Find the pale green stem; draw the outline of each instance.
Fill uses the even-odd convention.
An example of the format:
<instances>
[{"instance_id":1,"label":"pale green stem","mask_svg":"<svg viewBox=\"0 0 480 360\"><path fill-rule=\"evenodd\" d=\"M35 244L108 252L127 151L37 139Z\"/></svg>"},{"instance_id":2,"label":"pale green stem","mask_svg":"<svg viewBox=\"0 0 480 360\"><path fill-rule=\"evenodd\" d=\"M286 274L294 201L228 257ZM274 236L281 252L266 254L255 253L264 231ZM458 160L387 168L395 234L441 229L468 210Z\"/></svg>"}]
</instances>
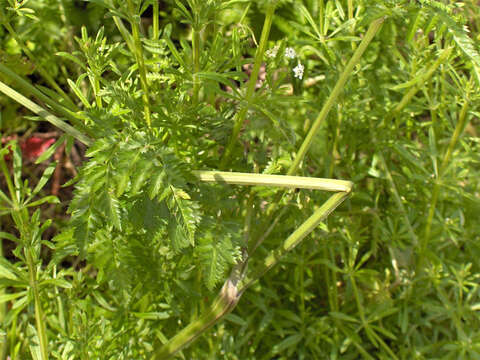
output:
<instances>
[{"instance_id":1,"label":"pale green stem","mask_svg":"<svg viewBox=\"0 0 480 360\"><path fill-rule=\"evenodd\" d=\"M198 103L200 87L200 82L197 74L200 72L200 40L201 42L200 31L195 27L193 28L192 41L193 65L193 96L192 100L194 105Z\"/></svg>"},{"instance_id":2,"label":"pale green stem","mask_svg":"<svg viewBox=\"0 0 480 360\"><path fill-rule=\"evenodd\" d=\"M159 2L160 1L156 0L153 3L153 28L152 39L154 40L158 40L159 38Z\"/></svg>"},{"instance_id":3,"label":"pale green stem","mask_svg":"<svg viewBox=\"0 0 480 360\"><path fill-rule=\"evenodd\" d=\"M67 327L65 316L64 306L62 301L62 297L60 295L59 289L56 285L54 289L55 292L55 296L57 301L58 311L58 321L62 329L66 331ZM57 267L55 264L54 269L54 273L53 278L56 279L57 277Z\"/></svg>"},{"instance_id":4,"label":"pale green stem","mask_svg":"<svg viewBox=\"0 0 480 360\"><path fill-rule=\"evenodd\" d=\"M47 111L40 106L30 100L6 85L0 81L0 91L11 98L19 103L34 113L38 115L44 119L68 134L74 137L83 143L87 145L92 145L93 141L73 127Z\"/></svg>"},{"instance_id":5,"label":"pale green stem","mask_svg":"<svg viewBox=\"0 0 480 360\"><path fill-rule=\"evenodd\" d=\"M114 22L125 41L130 51L135 54L136 51L135 47L134 42L131 35L123 23L121 18L114 16L113 18Z\"/></svg>"},{"instance_id":6,"label":"pale green stem","mask_svg":"<svg viewBox=\"0 0 480 360\"><path fill-rule=\"evenodd\" d=\"M318 15L319 21L319 26L321 35L324 36L326 35L325 22L325 7L324 2L325 1L321 0L319 2L319 17Z\"/></svg>"},{"instance_id":7,"label":"pale green stem","mask_svg":"<svg viewBox=\"0 0 480 360\"><path fill-rule=\"evenodd\" d=\"M70 109L74 111L78 110L78 108L61 88L49 73L39 64L35 63L35 57L29 49L23 42L15 31L9 23L4 23L4 25L23 51L34 65L36 70L47 82L51 86L52 86L65 101L65 103Z\"/></svg>"},{"instance_id":8,"label":"pale green stem","mask_svg":"<svg viewBox=\"0 0 480 360\"><path fill-rule=\"evenodd\" d=\"M99 94L100 92L100 83L99 78L96 74L93 79L94 91L95 98L98 109L103 107L101 98Z\"/></svg>"},{"instance_id":9,"label":"pale green stem","mask_svg":"<svg viewBox=\"0 0 480 360\"><path fill-rule=\"evenodd\" d=\"M170 358L177 352L189 345L194 341L208 329L220 320L224 316L233 310L239 299L236 284L234 284L230 281L227 281L217 297L206 313L196 320L191 323L176 335L166 344L153 353L152 359L156 359L158 360Z\"/></svg>"},{"instance_id":10,"label":"pale green stem","mask_svg":"<svg viewBox=\"0 0 480 360\"><path fill-rule=\"evenodd\" d=\"M149 91L146 73L146 69L143 52L143 47L140 39L139 30L139 25L134 16L136 13L135 9L133 5L132 0L127 0L129 10L132 17L130 20L131 27L135 50L135 54L139 72L142 89L142 97L144 105L144 113L146 122L148 127L152 126L151 125L151 115L149 95Z\"/></svg>"},{"instance_id":11,"label":"pale green stem","mask_svg":"<svg viewBox=\"0 0 480 360\"><path fill-rule=\"evenodd\" d=\"M220 165L221 170L227 166L238 138L241 130L244 124L249 105L253 97L260 69L267 44L271 26L273 20L275 9L275 3L273 3L268 7L263 27L260 42L255 55L254 64L247 87L245 98L246 103L238 113L235 119L233 130L228 144L223 155Z\"/></svg>"},{"instance_id":12,"label":"pale green stem","mask_svg":"<svg viewBox=\"0 0 480 360\"><path fill-rule=\"evenodd\" d=\"M69 110L62 105L52 99L45 94L20 76L18 75L6 66L0 63L0 72L15 82L16 86L17 85L38 99L51 107L55 111L74 123L78 123L79 121L76 117L74 113Z\"/></svg>"},{"instance_id":13,"label":"pale green stem","mask_svg":"<svg viewBox=\"0 0 480 360\"><path fill-rule=\"evenodd\" d=\"M36 266L29 247L25 247L25 254L29 271L30 286L33 292L34 298L35 315L36 325L40 346L40 352L43 360L48 360L48 342L45 321L41 304L38 285Z\"/></svg>"},{"instance_id":14,"label":"pale green stem","mask_svg":"<svg viewBox=\"0 0 480 360\"><path fill-rule=\"evenodd\" d=\"M10 352L11 360L16 360L18 359L16 355L15 346L17 342L16 336L17 332L17 323L18 317L14 317L12 321L12 324L9 332L10 334L9 340L10 344Z\"/></svg>"},{"instance_id":15,"label":"pale green stem","mask_svg":"<svg viewBox=\"0 0 480 360\"><path fill-rule=\"evenodd\" d=\"M362 322L363 326L367 326L367 323L365 317L364 309L362 304L360 298L358 290L353 272L355 271L351 267L349 276L352 287L352 288L357 306L358 311Z\"/></svg>"},{"instance_id":16,"label":"pale green stem","mask_svg":"<svg viewBox=\"0 0 480 360\"><path fill-rule=\"evenodd\" d=\"M268 186L290 188L298 188L338 192L349 192L352 187L352 182L344 180L318 178L294 176L272 175L249 173L228 172L216 171L197 171L193 171L193 173L201 182L209 182L230 184L245 185Z\"/></svg>"},{"instance_id":17,"label":"pale green stem","mask_svg":"<svg viewBox=\"0 0 480 360\"><path fill-rule=\"evenodd\" d=\"M336 84L322 108L300 148L287 174L292 175L297 171L299 167L310 147L321 125L326 118L330 110L335 103L338 97L342 91L345 84L352 72L354 67L360 60L365 50L380 28L385 19L383 17L372 22L362 41L347 64Z\"/></svg>"},{"instance_id":18,"label":"pale green stem","mask_svg":"<svg viewBox=\"0 0 480 360\"><path fill-rule=\"evenodd\" d=\"M328 176L332 178L334 172L336 157L338 156L338 152L337 147L340 135L340 130L343 116L342 113L342 106L339 104L337 108L338 112L337 115L338 119L337 119L333 142L332 146L331 157L331 162L329 167Z\"/></svg>"},{"instance_id":19,"label":"pale green stem","mask_svg":"<svg viewBox=\"0 0 480 360\"><path fill-rule=\"evenodd\" d=\"M348 20L353 19L353 0L348 0L347 4L348 12Z\"/></svg>"}]
</instances>

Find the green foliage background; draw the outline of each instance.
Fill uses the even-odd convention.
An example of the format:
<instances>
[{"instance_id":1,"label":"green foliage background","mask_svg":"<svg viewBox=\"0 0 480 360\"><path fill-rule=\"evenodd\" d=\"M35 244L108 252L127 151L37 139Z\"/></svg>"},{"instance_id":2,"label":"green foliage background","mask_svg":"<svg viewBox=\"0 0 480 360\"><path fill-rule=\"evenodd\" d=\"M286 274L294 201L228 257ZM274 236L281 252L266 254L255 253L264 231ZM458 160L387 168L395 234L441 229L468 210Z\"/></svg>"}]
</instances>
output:
<instances>
[{"instance_id":1,"label":"green foliage background","mask_svg":"<svg viewBox=\"0 0 480 360\"><path fill-rule=\"evenodd\" d=\"M200 184L191 171L205 168L284 175L372 21L384 17L384 24L364 53L315 138L298 175L350 180L355 183L352 197L279 264L245 292L235 310L177 357L192 359L480 359L480 221L480 146L478 113L480 82L480 10L476 1L393 1L345 0L160 1L158 34L152 19L154 1L91 0L87 1L44 0L30 1L3 0L1 4L0 55L0 80L48 109L90 139L84 164L75 180L73 199L67 204L57 204L56 213L69 212L70 220L51 219L58 236L41 240L40 233L51 224L27 209L54 200L41 190L53 170L52 164L32 195L47 196L32 205L28 184L22 182L20 153L13 143L14 165L2 160L5 180L12 173L17 203L2 193L2 227L10 214L18 229L1 233L4 242L15 243L15 250L0 260L1 359L41 359L35 303L43 308L50 359L150 359L155 350L205 310L232 268L273 224L277 224L252 255L248 268L254 268L327 198L320 192ZM39 119L5 96L1 97L3 135L33 131ZM266 14L276 4L267 49L279 48L275 57L266 56L254 94L249 98L247 85ZM226 166L221 163L240 112L247 117ZM66 133L55 145L74 146L73 133ZM299 62L306 67L302 79L295 78L292 70ZM38 277L38 301L32 286L32 270ZM296 59L284 57L286 47L295 49ZM57 102L52 105L31 88ZM38 161L48 160L53 148Z\"/></svg>"}]
</instances>

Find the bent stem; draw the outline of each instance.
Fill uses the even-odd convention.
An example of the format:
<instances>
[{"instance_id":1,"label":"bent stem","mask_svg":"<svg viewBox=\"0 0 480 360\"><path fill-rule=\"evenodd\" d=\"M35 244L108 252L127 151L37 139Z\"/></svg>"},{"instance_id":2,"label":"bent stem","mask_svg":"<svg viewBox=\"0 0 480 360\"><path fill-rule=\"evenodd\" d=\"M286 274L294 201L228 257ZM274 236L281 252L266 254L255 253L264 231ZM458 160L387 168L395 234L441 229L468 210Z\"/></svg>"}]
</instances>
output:
<instances>
[{"instance_id":1,"label":"bent stem","mask_svg":"<svg viewBox=\"0 0 480 360\"><path fill-rule=\"evenodd\" d=\"M245 272L247 267L248 257L245 253L243 259L235 265L230 276L224 284L219 294L206 312L178 333L164 345L154 352L153 359L167 359L190 344L234 309L244 291L280 261L282 257L294 248L308 235L332 212L349 196L352 188L352 183L348 181L273 175L237 173L232 173L216 171L195 171L194 173L200 181L244 185L272 186L306 188L336 192L284 241L281 246L270 254L252 276L245 278Z\"/></svg>"},{"instance_id":2,"label":"bent stem","mask_svg":"<svg viewBox=\"0 0 480 360\"><path fill-rule=\"evenodd\" d=\"M220 165L220 169L224 169L227 165L245 120L249 105L253 96L259 73L266 47L275 10L275 1L268 7L262 31L260 42L255 55L254 64L247 87L245 98L246 105L237 113L231 137L223 155Z\"/></svg>"}]
</instances>

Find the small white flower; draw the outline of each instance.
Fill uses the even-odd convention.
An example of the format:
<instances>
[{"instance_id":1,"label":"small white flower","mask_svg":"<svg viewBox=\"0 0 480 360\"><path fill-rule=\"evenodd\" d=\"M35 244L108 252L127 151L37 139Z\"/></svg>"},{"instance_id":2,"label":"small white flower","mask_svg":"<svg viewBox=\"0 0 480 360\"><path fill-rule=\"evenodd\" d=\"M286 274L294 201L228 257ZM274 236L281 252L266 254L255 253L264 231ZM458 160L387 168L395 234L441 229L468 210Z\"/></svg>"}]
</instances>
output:
<instances>
[{"instance_id":1,"label":"small white flower","mask_svg":"<svg viewBox=\"0 0 480 360\"><path fill-rule=\"evenodd\" d=\"M285 49L285 57L292 59L295 58L296 54L295 50L293 48L289 47Z\"/></svg>"},{"instance_id":2,"label":"small white flower","mask_svg":"<svg viewBox=\"0 0 480 360\"><path fill-rule=\"evenodd\" d=\"M294 78L295 77L299 79L303 79L304 67L302 64L298 63L298 64L293 70L294 74Z\"/></svg>"},{"instance_id":3,"label":"small white flower","mask_svg":"<svg viewBox=\"0 0 480 360\"><path fill-rule=\"evenodd\" d=\"M276 46L266 51L266 56L270 58L272 58L276 57L277 54L279 49L279 45L276 45Z\"/></svg>"}]
</instances>

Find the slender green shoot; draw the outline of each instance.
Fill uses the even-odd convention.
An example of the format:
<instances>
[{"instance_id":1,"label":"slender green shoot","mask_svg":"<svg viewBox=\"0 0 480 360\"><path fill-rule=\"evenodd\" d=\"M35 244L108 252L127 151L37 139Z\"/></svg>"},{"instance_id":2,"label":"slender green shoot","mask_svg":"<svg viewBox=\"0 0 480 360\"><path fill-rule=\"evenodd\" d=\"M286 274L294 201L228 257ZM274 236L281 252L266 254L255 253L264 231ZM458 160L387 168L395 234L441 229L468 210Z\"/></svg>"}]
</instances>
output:
<instances>
[{"instance_id":1,"label":"slender green shoot","mask_svg":"<svg viewBox=\"0 0 480 360\"><path fill-rule=\"evenodd\" d=\"M158 40L159 38L159 1L154 1L153 4L153 28L152 39L154 40Z\"/></svg>"},{"instance_id":2,"label":"slender green shoot","mask_svg":"<svg viewBox=\"0 0 480 360\"><path fill-rule=\"evenodd\" d=\"M444 174L450 162L452 154L465 127L467 119L467 115L470 102L468 96L468 91L467 96L462 106L454 132L451 138L447 149L441 163L438 173L438 177L435 182L433 189L432 194L424 235L422 239L420 251L420 258L417 264L420 269L423 265L424 255L431 236L431 229L438 199L440 191L441 183Z\"/></svg>"},{"instance_id":3,"label":"slender green shoot","mask_svg":"<svg viewBox=\"0 0 480 360\"><path fill-rule=\"evenodd\" d=\"M440 54L438 58L429 68L427 72L418 78L416 84L410 88L410 90L404 95L399 103L392 110L387 116L386 119L390 119L401 111L411 100L421 88L433 75L440 65L444 64L446 60L451 53L454 48L445 48Z\"/></svg>"},{"instance_id":4,"label":"slender green shoot","mask_svg":"<svg viewBox=\"0 0 480 360\"><path fill-rule=\"evenodd\" d=\"M1 73L15 82L15 84L34 96L39 100L50 106L54 111L63 116L67 119L78 125L78 120L74 113L45 94L6 66L0 63L0 73Z\"/></svg>"},{"instance_id":5,"label":"slender green shoot","mask_svg":"<svg viewBox=\"0 0 480 360\"><path fill-rule=\"evenodd\" d=\"M138 67L142 89L142 97L144 105L144 113L146 122L148 127L152 126L151 125L151 113L149 95L149 90L146 73L146 68L144 58L143 49L140 37L139 30L139 25L137 19L138 17L133 4L132 0L127 0L129 11L131 15L129 20L131 25L132 34L134 45L134 51Z\"/></svg>"},{"instance_id":6,"label":"slender green shoot","mask_svg":"<svg viewBox=\"0 0 480 360\"><path fill-rule=\"evenodd\" d=\"M36 264L33 258L31 252L33 251L29 247L25 247L24 250L27 262L29 273L29 278L30 286L33 292L34 298L35 315L36 327L38 335L40 346L41 360L49 360L48 351L48 341L45 320L41 304L38 281L37 276Z\"/></svg>"},{"instance_id":7,"label":"slender green shoot","mask_svg":"<svg viewBox=\"0 0 480 360\"><path fill-rule=\"evenodd\" d=\"M200 54L201 42L200 29L193 27L192 41L193 71L193 96L192 100L194 104L198 103L200 87L200 79L198 78L198 74L200 71Z\"/></svg>"},{"instance_id":8,"label":"slender green shoot","mask_svg":"<svg viewBox=\"0 0 480 360\"><path fill-rule=\"evenodd\" d=\"M127 29L123 23L122 19L121 18L117 16L113 16L113 19L116 26L126 43L130 51L135 54L136 50L132 36Z\"/></svg>"},{"instance_id":9,"label":"slender green shoot","mask_svg":"<svg viewBox=\"0 0 480 360\"><path fill-rule=\"evenodd\" d=\"M91 145L94 142L89 138L73 127L57 117L50 113L40 106L30 100L0 81L0 92L1 92L22 105L34 113L43 118L66 133L72 136L87 145Z\"/></svg>"},{"instance_id":10,"label":"slender green shoot","mask_svg":"<svg viewBox=\"0 0 480 360\"><path fill-rule=\"evenodd\" d=\"M309 149L321 125L326 118L328 114L344 87L355 66L361 59L364 52L382 25L385 19L382 17L372 22L362 41L347 64L336 84L322 108L318 116L310 129L295 158L286 175L291 175L295 174Z\"/></svg>"}]
</instances>

